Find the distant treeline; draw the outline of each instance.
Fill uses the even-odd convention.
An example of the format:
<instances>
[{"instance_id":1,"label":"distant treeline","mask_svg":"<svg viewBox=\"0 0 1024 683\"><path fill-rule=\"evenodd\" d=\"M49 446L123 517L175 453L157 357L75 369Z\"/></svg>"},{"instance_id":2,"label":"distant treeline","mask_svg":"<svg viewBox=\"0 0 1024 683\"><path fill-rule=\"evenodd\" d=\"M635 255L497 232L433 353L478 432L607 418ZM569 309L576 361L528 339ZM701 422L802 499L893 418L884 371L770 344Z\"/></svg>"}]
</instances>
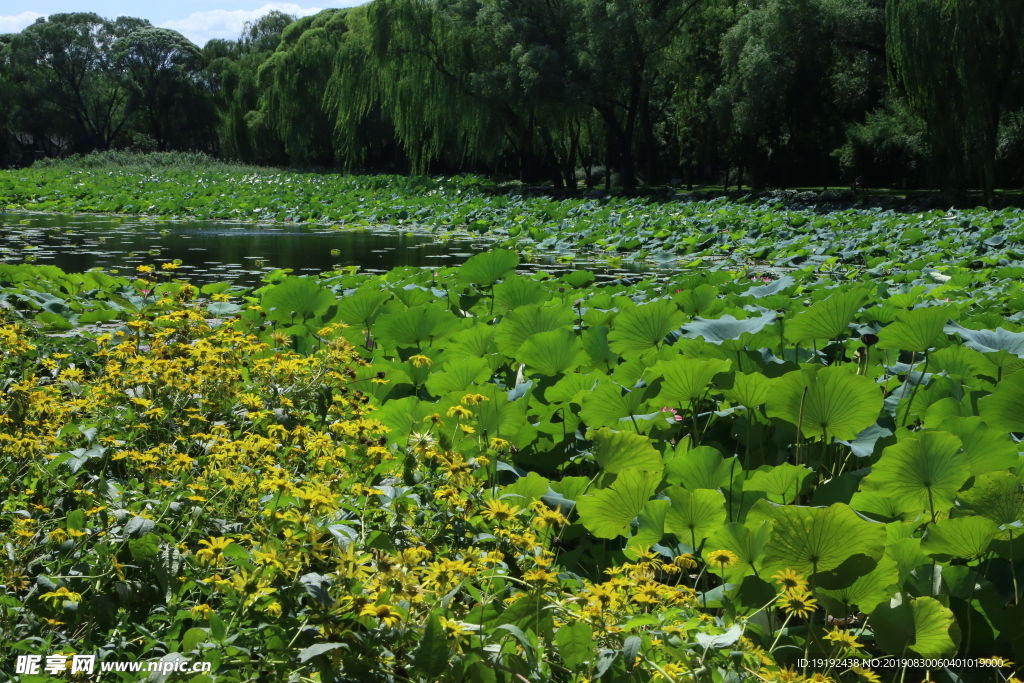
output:
<instances>
[{"instance_id":1,"label":"distant treeline","mask_svg":"<svg viewBox=\"0 0 1024 683\"><path fill-rule=\"evenodd\" d=\"M783 187L855 183L868 186L935 187L945 190L1020 188L1024 178L1024 3L1018 0L395 0L375 0L359 8L331 10L300 19L274 12L248 25L238 40L212 40L201 49L174 31L126 16L111 21L94 14L56 14L0 39L0 149L6 165L28 164L32 158L107 149L196 150L252 164L369 172L432 173L476 172L559 186L717 183Z\"/></svg>"}]
</instances>

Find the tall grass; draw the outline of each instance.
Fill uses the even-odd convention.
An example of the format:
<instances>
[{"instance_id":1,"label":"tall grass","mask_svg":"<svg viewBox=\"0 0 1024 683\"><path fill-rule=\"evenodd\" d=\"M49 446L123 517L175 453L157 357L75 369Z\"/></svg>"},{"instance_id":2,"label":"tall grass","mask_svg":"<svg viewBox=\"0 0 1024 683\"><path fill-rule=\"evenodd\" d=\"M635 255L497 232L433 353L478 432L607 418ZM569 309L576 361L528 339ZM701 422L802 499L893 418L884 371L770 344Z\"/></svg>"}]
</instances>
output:
<instances>
[{"instance_id":1,"label":"tall grass","mask_svg":"<svg viewBox=\"0 0 1024 683\"><path fill-rule=\"evenodd\" d=\"M73 170L123 170L137 172L158 172L171 170L190 171L252 172L257 171L267 172L275 169L251 166L236 162L222 160L201 152L186 152L176 151L147 153L121 150L110 150L82 155L76 154L60 159L41 159L32 165L37 168L53 168Z\"/></svg>"}]
</instances>

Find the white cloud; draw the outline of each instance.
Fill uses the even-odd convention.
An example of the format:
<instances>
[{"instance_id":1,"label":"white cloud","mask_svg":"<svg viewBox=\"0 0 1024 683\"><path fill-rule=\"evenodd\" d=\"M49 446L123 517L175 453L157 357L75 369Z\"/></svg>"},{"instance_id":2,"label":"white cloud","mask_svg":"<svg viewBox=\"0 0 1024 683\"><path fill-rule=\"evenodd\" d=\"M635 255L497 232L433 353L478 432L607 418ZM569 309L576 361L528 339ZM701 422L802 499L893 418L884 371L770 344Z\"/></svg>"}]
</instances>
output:
<instances>
[{"instance_id":1,"label":"white cloud","mask_svg":"<svg viewBox=\"0 0 1024 683\"><path fill-rule=\"evenodd\" d=\"M323 8L314 7L304 8L297 4L270 2L255 10L228 10L218 9L194 13L184 19L165 21L159 25L180 32L200 47L213 38L237 39L245 22L254 20L274 10L301 17L321 12ZM352 0L340 2L336 0L328 3L333 6L348 6L360 4L365 0Z\"/></svg>"},{"instance_id":2,"label":"white cloud","mask_svg":"<svg viewBox=\"0 0 1024 683\"><path fill-rule=\"evenodd\" d=\"M0 16L0 34L17 33L34 22L34 20L44 15L30 11L25 11L20 14L5 16Z\"/></svg>"}]
</instances>

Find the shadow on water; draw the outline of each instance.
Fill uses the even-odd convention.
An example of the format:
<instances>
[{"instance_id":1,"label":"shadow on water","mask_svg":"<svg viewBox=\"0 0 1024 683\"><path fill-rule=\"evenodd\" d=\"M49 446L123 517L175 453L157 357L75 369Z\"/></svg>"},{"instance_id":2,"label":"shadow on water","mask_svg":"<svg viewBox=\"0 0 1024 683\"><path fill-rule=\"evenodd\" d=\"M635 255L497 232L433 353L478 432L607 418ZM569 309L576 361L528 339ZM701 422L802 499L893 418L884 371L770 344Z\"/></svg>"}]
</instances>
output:
<instances>
[{"instance_id":1,"label":"shadow on water","mask_svg":"<svg viewBox=\"0 0 1024 683\"><path fill-rule=\"evenodd\" d=\"M162 263L177 261L181 264L175 275L199 284L227 280L250 287L259 284L264 273L286 267L299 274L314 274L356 265L364 272L384 272L402 266L437 268L459 265L477 252L489 250L494 243L487 239L458 237L439 241L435 236L419 232L342 228L320 225L269 225L235 224L218 221L183 221L151 220L129 217L24 213L8 213L0 218L0 263L30 262L39 265L54 265L67 272L81 272L98 267L113 274L129 275L140 265L151 265L158 269ZM646 270L637 264L619 270L580 261L569 265L556 262L557 253L550 253L523 267L561 272L586 266L608 279Z\"/></svg>"}]
</instances>

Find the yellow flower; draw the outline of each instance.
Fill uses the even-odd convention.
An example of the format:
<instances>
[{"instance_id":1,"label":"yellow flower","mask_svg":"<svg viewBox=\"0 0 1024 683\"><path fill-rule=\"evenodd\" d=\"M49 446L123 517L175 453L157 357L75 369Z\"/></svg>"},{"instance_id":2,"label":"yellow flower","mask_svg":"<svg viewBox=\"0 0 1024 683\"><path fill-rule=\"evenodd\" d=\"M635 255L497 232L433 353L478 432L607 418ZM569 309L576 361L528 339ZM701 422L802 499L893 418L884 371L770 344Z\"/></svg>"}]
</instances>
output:
<instances>
[{"instance_id":1,"label":"yellow flower","mask_svg":"<svg viewBox=\"0 0 1024 683\"><path fill-rule=\"evenodd\" d=\"M684 554L677 556L673 559L673 564L681 569L692 569L697 567L697 562L690 553L684 553Z\"/></svg>"},{"instance_id":2,"label":"yellow flower","mask_svg":"<svg viewBox=\"0 0 1024 683\"><path fill-rule=\"evenodd\" d=\"M224 562L223 552L234 540L224 537L204 539L198 543L207 547L199 550L194 554L202 565L209 565L222 566Z\"/></svg>"},{"instance_id":3,"label":"yellow flower","mask_svg":"<svg viewBox=\"0 0 1024 683\"><path fill-rule=\"evenodd\" d=\"M78 593L73 592L62 586L55 591L46 593L39 596L41 600L45 600L50 602L51 606L55 608L65 602L80 603L83 597Z\"/></svg>"},{"instance_id":4,"label":"yellow flower","mask_svg":"<svg viewBox=\"0 0 1024 683\"><path fill-rule=\"evenodd\" d=\"M778 572L771 577L783 586L783 590L806 590L808 586L807 582L802 575L789 568Z\"/></svg>"},{"instance_id":5,"label":"yellow flower","mask_svg":"<svg viewBox=\"0 0 1024 683\"><path fill-rule=\"evenodd\" d=\"M432 364L432 359L424 355L419 354L413 356L409 358L409 362L411 362L416 368L427 366L425 367L430 367Z\"/></svg>"},{"instance_id":6,"label":"yellow flower","mask_svg":"<svg viewBox=\"0 0 1024 683\"><path fill-rule=\"evenodd\" d=\"M777 606L789 614L802 618L808 618L817 608L817 602L807 591L786 591L776 602Z\"/></svg>"},{"instance_id":7,"label":"yellow flower","mask_svg":"<svg viewBox=\"0 0 1024 683\"><path fill-rule=\"evenodd\" d=\"M739 560L738 556L734 553L725 549L720 549L709 552L706 557L708 562L719 566L723 568L733 566L737 564Z\"/></svg>"},{"instance_id":8,"label":"yellow flower","mask_svg":"<svg viewBox=\"0 0 1024 683\"><path fill-rule=\"evenodd\" d=\"M363 608L360 614L364 616L371 616L376 618L387 627L394 627L401 622L401 615L391 606L384 603L379 605L368 605Z\"/></svg>"},{"instance_id":9,"label":"yellow flower","mask_svg":"<svg viewBox=\"0 0 1024 683\"><path fill-rule=\"evenodd\" d=\"M446 413L448 417L455 417L459 419L473 417L473 412L460 405L456 405L449 408Z\"/></svg>"},{"instance_id":10,"label":"yellow flower","mask_svg":"<svg viewBox=\"0 0 1024 683\"><path fill-rule=\"evenodd\" d=\"M471 434L475 433L475 429L471 426L467 425L458 425L461 431L466 434Z\"/></svg>"},{"instance_id":11,"label":"yellow flower","mask_svg":"<svg viewBox=\"0 0 1024 683\"><path fill-rule=\"evenodd\" d=\"M490 440L490 448L498 452L503 452L508 450L511 444L507 441L503 439L495 437Z\"/></svg>"},{"instance_id":12,"label":"yellow flower","mask_svg":"<svg viewBox=\"0 0 1024 683\"><path fill-rule=\"evenodd\" d=\"M489 400L489 398L483 395L479 394L467 394L461 398L461 403L465 405L478 405L483 402Z\"/></svg>"},{"instance_id":13,"label":"yellow flower","mask_svg":"<svg viewBox=\"0 0 1024 683\"><path fill-rule=\"evenodd\" d=\"M136 267L137 271L141 273L148 273L153 272L153 267L146 265L140 265Z\"/></svg>"},{"instance_id":14,"label":"yellow flower","mask_svg":"<svg viewBox=\"0 0 1024 683\"><path fill-rule=\"evenodd\" d=\"M498 499L490 499L484 502L484 509L481 514L486 520L492 522L496 521L501 522L509 521L515 518L521 511L519 507L509 505Z\"/></svg>"},{"instance_id":15,"label":"yellow flower","mask_svg":"<svg viewBox=\"0 0 1024 683\"><path fill-rule=\"evenodd\" d=\"M853 666L850 670L856 674L861 679L870 683L880 683L880 677L870 669L858 666Z\"/></svg>"},{"instance_id":16,"label":"yellow flower","mask_svg":"<svg viewBox=\"0 0 1024 683\"><path fill-rule=\"evenodd\" d=\"M540 500L534 502L531 506L536 515L533 521L533 525L541 529L552 527L561 526L567 522L566 518L557 510L549 508Z\"/></svg>"},{"instance_id":17,"label":"yellow flower","mask_svg":"<svg viewBox=\"0 0 1024 683\"><path fill-rule=\"evenodd\" d=\"M862 647L853 633L847 630L842 630L837 627L823 637L831 641L835 644L850 649L858 649Z\"/></svg>"},{"instance_id":18,"label":"yellow flower","mask_svg":"<svg viewBox=\"0 0 1024 683\"><path fill-rule=\"evenodd\" d=\"M200 604L193 607L190 612L193 619L201 620L205 620L209 619L210 615L214 613L214 609L209 605L204 603L205 604Z\"/></svg>"}]
</instances>

